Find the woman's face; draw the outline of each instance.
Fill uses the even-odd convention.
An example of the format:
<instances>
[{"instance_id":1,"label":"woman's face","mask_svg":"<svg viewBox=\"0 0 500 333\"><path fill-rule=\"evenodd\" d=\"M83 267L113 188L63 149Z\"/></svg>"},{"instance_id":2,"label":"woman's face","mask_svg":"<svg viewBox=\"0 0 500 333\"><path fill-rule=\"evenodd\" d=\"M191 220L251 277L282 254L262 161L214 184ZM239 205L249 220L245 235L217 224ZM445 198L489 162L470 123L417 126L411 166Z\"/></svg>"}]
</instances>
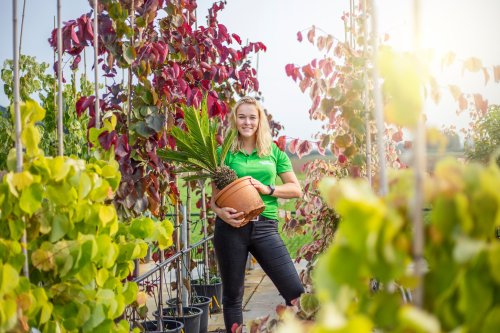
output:
<instances>
[{"instance_id":1,"label":"woman's face","mask_svg":"<svg viewBox=\"0 0 500 333\"><path fill-rule=\"evenodd\" d=\"M259 121L259 117L258 110L255 105L251 104L243 104L238 107L236 117L236 126L238 131L241 136L245 138L249 138L254 137L258 128Z\"/></svg>"}]
</instances>

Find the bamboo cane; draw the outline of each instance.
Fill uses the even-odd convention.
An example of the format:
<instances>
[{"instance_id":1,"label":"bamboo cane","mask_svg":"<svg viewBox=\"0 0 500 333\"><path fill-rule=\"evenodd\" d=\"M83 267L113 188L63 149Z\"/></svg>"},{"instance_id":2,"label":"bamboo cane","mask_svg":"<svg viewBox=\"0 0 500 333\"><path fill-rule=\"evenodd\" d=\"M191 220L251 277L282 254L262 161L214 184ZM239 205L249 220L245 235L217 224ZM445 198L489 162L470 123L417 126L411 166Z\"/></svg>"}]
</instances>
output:
<instances>
[{"instance_id":1,"label":"bamboo cane","mask_svg":"<svg viewBox=\"0 0 500 333\"><path fill-rule=\"evenodd\" d=\"M385 148L384 131L385 133L381 93L377 63L378 41L378 35L376 6L373 0L371 2L371 20L372 36L371 40L372 48L372 75L374 99L374 110L377 129L377 144L379 163L379 193L383 196L387 194L388 189L386 167Z\"/></svg>"},{"instance_id":2,"label":"bamboo cane","mask_svg":"<svg viewBox=\"0 0 500 333\"><path fill-rule=\"evenodd\" d=\"M93 40L94 44L94 76L95 83L94 81L95 97L95 126L98 130L100 127L100 107L99 103L98 70L98 0L94 0L94 15L93 28L94 36Z\"/></svg>"},{"instance_id":3,"label":"bamboo cane","mask_svg":"<svg viewBox=\"0 0 500 333\"><path fill-rule=\"evenodd\" d=\"M13 8L12 23L13 21L13 82L13 100L15 120L16 146L16 172L20 173L23 169L23 156L21 138L21 134L22 128L20 107L19 78L19 49L17 43L18 36L17 20L18 22L17 11L17 0L13 0L12 4ZM24 276L29 279L28 252L27 251L27 239L25 221L23 223L22 248L23 254L25 258L23 268Z\"/></svg>"},{"instance_id":4,"label":"bamboo cane","mask_svg":"<svg viewBox=\"0 0 500 333\"><path fill-rule=\"evenodd\" d=\"M21 50L22 48L22 41L24 26L25 11L26 5L26 0L23 0L23 7L22 12L21 25L19 41L19 54L20 58L22 54Z\"/></svg>"},{"instance_id":5,"label":"bamboo cane","mask_svg":"<svg viewBox=\"0 0 500 333\"><path fill-rule=\"evenodd\" d=\"M182 277L181 266L181 257L176 259L177 266L176 271L177 291L178 299L182 300L177 303L177 313L179 317L183 315L183 308L182 297L183 296L179 297L179 293L181 292L183 283ZM181 251L180 245L180 211L179 202L180 201L176 200L175 205L175 228L176 232L175 243L175 248L177 252ZM175 182L177 188L178 183L176 177Z\"/></svg>"},{"instance_id":6,"label":"bamboo cane","mask_svg":"<svg viewBox=\"0 0 500 333\"><path fill-rule=\"evenodd\" d=\"M187 246L188 248L191 244L191 239L190 235L191 231L191 191L190 182L188 181L186 182L187 186L186 205L186 219L187 223L186 228L186 240ZM191 253L192 252L188 251L185 256L186 256L186 260L188 272L189 276L191 273ZM191 285L189 285L189 292L191 292Z\"/></svg>"},{"instance_id":7,"label":"bamboo cane","mask_svg":"<svg viewBox=\"0 0 500 333\"><path fill-rule=\"evenodd\" d=\"M132 111L132 80L133 82L132 70L130 66L128 69L128 101L127 124L127 128L130 128L131 119ZM134 48L135 33L134 35L135 29L134 30L135 18L135 1L133 0L131 2L131 26L132 36L130 42L130 46Z\"/></svg>"},{"instance_id":8,"label":"bamboo cane","mask_svg":"<svg viewBox=\"0 0 500 333\"><path fill-rule=\"evenodd\" d=\"M367 178L370 185L372 185L372 175L371 154L372 146L371 142L370 119L370 99L368 85L368 72L369 70L368 65L368 61L365 61L364 70L364 99L365 117L366 139L366 168ZM367 2L366 0L362 0L363 12L363 54L365 59L368 59L368 41L369 37L368 33Z\"/></svg>"},{"instance_id":9,"label":"bamboo cane","mask_svg":"<svg viewBox=\"0 0 500 333\"><path fill-rule=\"evenodd\" d=\"M202 179L202 181L200 181L201 188L202 210L203 217L202 219L203 235L204 239L206 239L208 235L207 228L207 215L206 198L205 183ZM209 274L209 267L208 246L208 242L204 241L204 274L205 284L209 284L210 277Z\"/></svg>"},{"instance_id":10,"label":"bamboo cane","mask_svg":"<svg viewBox=\"0 0 500 333\"><path fill-rule=\"evenodd\" d=\"M412 213L413 217L414 231L412 247L414 263L414 274L420 281L414 293L414 301L416 306L422 307L423 303L423 292L424 288L423 273L423 251L425 239L423 221L423 206L424 180L426 168L425 135L425 126L423 114L423 109L420 113L414 135L415 139L414 163L415 191L414 204ZM419 0L413 0L414 12L414 26L413 37L414 49L417 61L417 66L420 66L420 44L421 18L420 20L421 9Z\"/></svg>"},{"instance_id":11,"label":"bamboo cane","mask_svg":"<svg viewBox=\"0 0 500 333\"><path fill-rule=\"evenodd\" d=\"M58 74L58 112L57 117L58 139L58 156L64 156L63 125L63 99L62 94L63 90L62 81L62 38L61 15L61 0L57 0L57 38L58 60L57 72Z\"/></svg>"}]
</instances>

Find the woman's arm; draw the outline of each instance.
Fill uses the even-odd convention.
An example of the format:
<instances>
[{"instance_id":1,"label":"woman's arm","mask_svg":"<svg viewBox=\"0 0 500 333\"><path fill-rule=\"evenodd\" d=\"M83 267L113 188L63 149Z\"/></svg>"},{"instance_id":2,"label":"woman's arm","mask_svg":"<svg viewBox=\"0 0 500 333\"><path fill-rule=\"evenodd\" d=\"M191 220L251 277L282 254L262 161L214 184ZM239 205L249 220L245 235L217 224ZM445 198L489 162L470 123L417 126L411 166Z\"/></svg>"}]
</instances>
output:
<instances>
[{"instance_id":1,"label":"woman's arm","mask_svg":"<svg viewBox=\"0 0 500 333\"><path fill-rule=\"evenodd\" d=\"M302 196L302 190L299 182L294 172L290 171L278 174L284 184L275 186L275 191L271 196L285 199L298 198ZM268 185L260 183L257 179L252 178L251 181L254 186L259 192L259 193L269 195L271 191Z\"/></svg>"},{"instance_id":2,"label":"woman's arm","mask_svg":"<svg viewBox=\"0 0 500 333\"><path fill-rule=\"evenodd\" d=\"M212 197L210 202L210 206L217 216L227 223L234 227L238 227L244 222L244 218L240 218L244 215L244 212L237 212L234 208L228 207L218 207L215 202L215 197L219 191L215 186L214 182L211 183L212 189Z\"/></svg>"}]
</instances>

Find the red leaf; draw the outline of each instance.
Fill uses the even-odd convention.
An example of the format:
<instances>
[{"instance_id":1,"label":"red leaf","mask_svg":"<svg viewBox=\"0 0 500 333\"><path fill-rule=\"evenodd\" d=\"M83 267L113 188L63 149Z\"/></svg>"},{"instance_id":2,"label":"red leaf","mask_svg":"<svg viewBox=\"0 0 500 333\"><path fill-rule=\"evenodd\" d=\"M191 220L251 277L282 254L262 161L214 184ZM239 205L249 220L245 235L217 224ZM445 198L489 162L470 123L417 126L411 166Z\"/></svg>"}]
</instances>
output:
<instances>
[{"instance_id":1,"label":"red leaf","mask_svg":"<svg viewBox=\"0 0 500 333\"><path fill-rule=\"evenodd\" d=\"M298 32L297 33L297 40L300 42L302 42L303 39L302 34L300 31Z\"/></svg>"},{"instance_id":2,"label":"red leaf","mask_svg":"<svg viewBox=\"0 0 500 333\"><path fill-rule=\"evenodd\" d=\"M495 66L493 67L494 77L495 83L496 83L500 82L500 66Z\"/></svg>"},{"instance_id":3,"label":"red leaf","mask_svg":"<svg viewBox=\"0 0 500 333\"><path fill-rule=\"evenodd\" d=\"M80 42L74 29L74 28L73 24L70 28L71 36L71 38L75 44L79 44Z\"/></svg>"},{"instance_id":4,"label":"red leaf","mask_svg":"<svg viewBox=\"0 0 500 333\"><path fill-rule=\"evenodd\" d=\"M236 40L239 45L241 45L241 39L237 34L233 33L231 36Z\"/></svg>"},{"instance_id":5,"label":"red leaf","mask_svg":"<svg viewBox=\"0 0 500 333\"><path fill-rule=\"evenodd\" d=\"M359 178L361 175L360 168L357 166L351 166L349 172L351 177L355 178Z\"/></svg>"},{"instance_id":6,"label":"red leaf","mask_svg":"<svg viewBox=\"0 0 500 333\"><path fill-rule=\"evenodd\" d=\"M80 117L85 110L90 106L93 105L95 98L95 96L85 97L87 96L83 96L76 102L76 106L75 107L78 117Z\"/></svg>"},{"instance_id":7,"label":"red leaf","mask_svg":"<svg viewBox=\"0 0 500 333\"><path fill-rule=\"evenodd\" d=\"M295 154L296 152L297 146L299 143L299 139L293 139L289 144L288 149L291 154Z\"/></svg>"},{"instance_id":8,"label":"red leaf","mask_svg":"<svg viewBox=\"0 0 500 333\"><path fill-rule=\"evenodd\" d=\"M310 154L312 150L312 146L310 142L306 140L305 139L297 148L297 154L300 159L303 156Z\"/></svg>"},{"instance_id":9,"label":"red leaf","mask_svg":"<svg viewBox=\"0 0 500 333\"><path fill-rule=\"evenodd\" d=\"M70 67L72 70L76 70L78 67L78 65L81 60L81 56L79 55L77 55L73 60L73 61Z\"/></svg>"},{"instance_id":10,"label":"red leaf","mask_svg":"<svg viewBox=\"0 0 500 333\"><path fill-rule=\"evenodd\" d=\"M462 72L462 74L464 70L467 70L471 72L478 72L483 67L482 64L481 60L475 57L470 57L464 61Z\"/></svg>"},{"instance_id":11,"label":"red leaf","mask_svg":"<svg viewBox=\"0 0 500 333\"><path fill-rule=\"evenodd\" d=\"M482 95L478 94L474 94L474 101L476 109L476 110L481 111L483 115L486 114L488 106L488 101L483 99Z\"/></svg>"},{"instance_id":12,"label":"red leaf","mask_svg":"<svg viewBox=\"0 0 500 333\"><path fill-rule=\"evenodd\" d=\"M288 64L285 66L285 70L288 77L289 76L293 77L295 67L294 64ZM295 80L296 76L294 79Z\"/></svg>"},{"instance_id":13,"label":"red leaf","mask_svg":"<svg viewBox=\"0 0 500 333\"><path fill-rule=\"evenodd\" d=\"M309 31L307 35L308 39L310 43L314 44L315 28L314 24L311 29Z\"/></svg>"},{"instance_id":14,"label":"red leaf","mask_svg":"<svg viewBox=\"0 0 500 333\"><path fill-rule=\"evenodd\" d=\"M314 70L311 66L311 64L308 64L302 67L302 71L306 76L307 77L313 77L315 76L315 72Z\"/></svg>"},{"instance_id":15,"label":"red leaf","mask_svg":"<svg viewBox=\"0 0 500 333\"><path fill-rule=\"evenodd\" d=\"M461 94L459 97L459 109L463 111L464 110L467 108L467 104L468 104L466 99L464 95L465 94Z\"/></svg>"},{"instance_id":16,"label":"red leaf","mask_svg":"<svg viewBox=\"0 0 500 333\"><path fill-rule=\"evenodd\" d=\"M111 145L115 145L117 140L117 135L115 131L110 132L106 131L102 133L101 133L98 138L100 144L103 149L108 150L110 149Z\"/></svg>"},{"instance_id":17,"label":"red leaf","mask_svg":"<svg viewBox=\"0 0 500 333\"><path fill-rule=\"evenodd\" d=\"M401 142L403 139L403 133L401 129L400 130L392 135L392 140L396 142Z\"/></svg>"},{"instance_id":18,"label":"red leaf","mask_svg":"<svg viewBox=\"0 0 500 333\"><path fill-rule=\"evenodd\" d=\"M485 85L487 85L488 81L489 83L490 76L486 68L484 67L482 68L483 72L485 81Z\"/></svg>"},{"instance_id":19,"label":"red leaf","mask_svg":"<svg viewBox=\"0 0 500 333\"><path fill-rule=\"evenodd\" d=\"M286 136L282 135L284 136L280 136L276 141L274 141L278 147L281 151L285 151L286 147Z\"/></svg>"},{"instance_id":20,"label":"red leaf","mask_svg":"<svg viewBox=\"0 0 500 333\"><path fill-rule=\"evenodd\" d=\"M310 110L309 109L309 113L312 117L313 114L317 109L320 103L321 99L322 98L318 95L317 94L314 98L313 103ZM315 92L314 94L316 94Z\"/></svg>"}]
</instances>

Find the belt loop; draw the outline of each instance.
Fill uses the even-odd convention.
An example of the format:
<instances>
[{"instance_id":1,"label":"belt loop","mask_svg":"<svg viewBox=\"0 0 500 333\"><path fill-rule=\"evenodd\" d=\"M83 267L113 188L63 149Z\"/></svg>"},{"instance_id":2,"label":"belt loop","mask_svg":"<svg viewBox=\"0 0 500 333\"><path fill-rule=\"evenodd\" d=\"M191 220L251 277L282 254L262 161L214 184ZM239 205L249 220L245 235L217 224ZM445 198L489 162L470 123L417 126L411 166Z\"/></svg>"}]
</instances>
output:
<instances>
[{"instance_id":1,"label":"belt loop","mask_svg":"<svg viewBox=\"0 0 500 333\"><path fill-rule=\"evenodd\" d=\"M260 215L257 215L256 217L248 221L254 222L258 222L260 219Z\"/></svg>"}]
</instances>

